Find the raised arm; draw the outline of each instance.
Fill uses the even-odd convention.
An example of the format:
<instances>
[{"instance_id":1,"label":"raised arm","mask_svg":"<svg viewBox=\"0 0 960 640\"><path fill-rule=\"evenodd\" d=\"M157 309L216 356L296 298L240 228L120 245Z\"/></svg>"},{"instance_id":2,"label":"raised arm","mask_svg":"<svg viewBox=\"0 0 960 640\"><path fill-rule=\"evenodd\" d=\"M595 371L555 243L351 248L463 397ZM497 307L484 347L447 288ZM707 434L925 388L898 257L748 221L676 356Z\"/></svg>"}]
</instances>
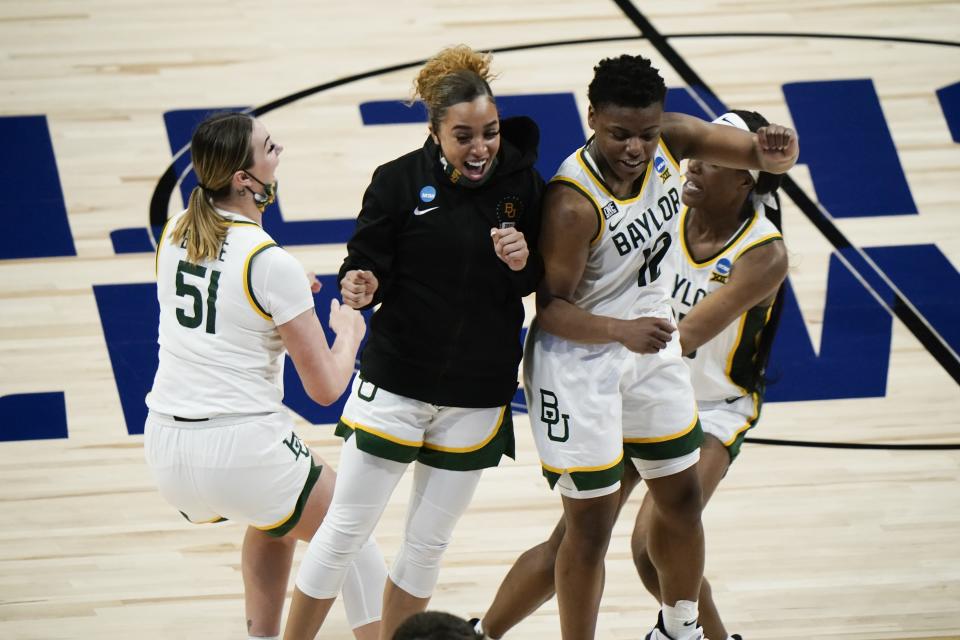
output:
<instances>
[{"instance_id":1,"label":"raised arm","mask_svg":"<svg viewBox=\"0 0 960 640\"><path fill-rule=\"evenodd\" d=\"M687 356L717 335L726 327L748 310L758 305L771 303L778 288L786 277L788 266L787 254L782 240L775 240L749 250L736 260L727 283L695 305L679 324L682 352Z\"/></svg>"},{"instance_id":2,"label":"raised arm","mask_svg":"<svg viewBox=\"0 0 960 640\"><path fill-rule=\"evenodd\" d=\"M784 173L794 165L799 154L798 138L794 130L780 125L772 124L761 128L755 133L749 133L735 127L710 123L684 114L669 112L663 115L662 135L678 159L695 158L714 164L739 169L757 169L771 173Z\"/></svg>"}]
</instances>

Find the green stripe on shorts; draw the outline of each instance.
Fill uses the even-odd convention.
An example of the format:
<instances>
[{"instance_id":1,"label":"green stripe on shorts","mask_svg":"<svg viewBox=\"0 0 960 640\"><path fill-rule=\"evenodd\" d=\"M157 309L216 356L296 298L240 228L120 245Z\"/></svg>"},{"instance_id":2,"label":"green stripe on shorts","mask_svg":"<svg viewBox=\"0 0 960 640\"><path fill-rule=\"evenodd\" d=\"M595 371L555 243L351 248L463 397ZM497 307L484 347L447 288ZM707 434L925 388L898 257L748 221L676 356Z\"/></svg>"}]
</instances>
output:
<instances>
[{"instance_id":1,"label":"green stripe on shorts","mask_svg":"<svg viewBox=\"0 0 960 640\"><path fill-rule=\"evenodd\" d=\"M322 465L316 465L311 455L311 467L292 514L284 523L272 529L263 530L263 532L272 537L282 537L291 531L298 524L311 492L322 471Z\"/></svg>"},{"instance_id":2,"label":"green stripe on shorts","mask_svg":"<svg viewBox=\"0 0 960 640\"><path fill-rule=\"evenodd\" d=\"M738 455L739 455L742 444L747 434L757 423L761 414L762 404L762 399L758 394L756 397L756 417L749 421L749 426L738 434L734 441L728 446L725 445L730 458L731 465Z\"/></svg>"},{"instance_id":3,"label":"green stripe on shorts","mask_svg":"<svg viewBox=\"0 0 960 640\"><path fill-rule=\"evenodd\" d=\"M698 449L703 441L703 431L698 417L694 427L686 433L674 439L660 442L648 443L624 442L624 452L628 456L645 460L664 460L681 457Z\"/></svg>"},{"instance_id":4,"label":"green stripe on shorts","mask_svg":"<svg viewBox=\"0 0 960 640\"><path fill-rule=\"evenodd\" d=\"M599 489L610 486L621 480L623 473L623 459L621 458L616 464L606 469L591 471L574 471L569 474L577 490L584 491ZM551 489L554 488L561 475L555 472L542 467L542 474L546 478Z\"/></svg>"},{"instance_id":5,"label":"green stripe on shorts","mask_svg":"<svg viewBox=\"0 0 960 640\"><path fill-rule=\"evenodd\" d=\"M425 446L419 450L417 460L425 465L437 468L455 471L468 471L493 467L497 467L503 454L515 459L515 443L511 409L509 405L505 407L503 419L498 431L488 443L479 449L468 452L447 452L431 449Z\"/></svg>"},{"instance_id":6,"label":"green stripe on shorts","mask_svg":"<svg viewBox=\"0 0 960 640\"><path fill-rule=\"evenodd\" d=\"M362 430L355 430L340 419L335 430L335 434L347 440L354 434L357 438L356 443L359 450L378 457L403 463L408 463L417 459L418 454L421 450L420 447L399 444Z\"/></svg>"}]
</instances>

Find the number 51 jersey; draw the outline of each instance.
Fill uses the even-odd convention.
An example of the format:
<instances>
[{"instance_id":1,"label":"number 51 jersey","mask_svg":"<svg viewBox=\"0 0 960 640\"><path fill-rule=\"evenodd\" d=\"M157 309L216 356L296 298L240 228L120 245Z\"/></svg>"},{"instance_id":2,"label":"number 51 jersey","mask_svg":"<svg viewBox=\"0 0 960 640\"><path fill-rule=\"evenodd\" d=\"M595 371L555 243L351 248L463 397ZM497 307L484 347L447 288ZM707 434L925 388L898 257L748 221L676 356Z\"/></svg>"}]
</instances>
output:
<instances>
[{"instance_id":1,"label":"number 51 jersey","mask_svg":"<svg viewBox=\"0 0 960 640\"><path fill-rule=\"evenodd\" d=\"M277 327L314 306L303 268L256 223L240 215L218 210L231 223L217 259L194 264L187 261L185 243L172 243L172 231L185 212L170 219L162 232L156 257L157 293L160 309L159 332L159 366L146 405L155 412L189 418L206 418L220 415L276 412L282 410L284 349Z\"/></svg>"},{"instance_id":2,"label":"number 51 jersey","mask_svg":"<svg viewBox=\"0 0 960 640\"><path fill-rule=\"evenodd\" d=\"M679 167L661 137L655 154L647 164L639 192L632 197L622 199L615 197L605 183L595 162L587 151L590 142L565 160L551 181L574 189L591 202L598 218L598 231L592 239L584 272L571 301L579 307L592 313L623 319L645 316L671 317L668 294L660 266L668 252L677 250L672 247L677 227L680 205L680 177Z\"/></svg>"}]
</instances>

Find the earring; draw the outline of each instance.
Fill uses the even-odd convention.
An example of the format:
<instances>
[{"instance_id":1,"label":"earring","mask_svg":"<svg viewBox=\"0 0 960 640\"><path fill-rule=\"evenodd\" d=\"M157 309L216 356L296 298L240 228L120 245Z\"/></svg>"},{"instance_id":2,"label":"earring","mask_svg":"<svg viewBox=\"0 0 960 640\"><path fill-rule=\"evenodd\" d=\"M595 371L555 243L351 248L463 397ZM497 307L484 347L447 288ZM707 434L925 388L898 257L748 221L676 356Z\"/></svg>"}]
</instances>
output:
<instances>
[{"instance_id":1,"label":"earring","mask_svg":"<svg viewBox=\"0 0 960 640\"><path fill-rule=\"evenodd\" d=\"M245 192L245 188L242 188L237 191L238 196L244 196L246 191Z\"/></svg>"}]
</instances>

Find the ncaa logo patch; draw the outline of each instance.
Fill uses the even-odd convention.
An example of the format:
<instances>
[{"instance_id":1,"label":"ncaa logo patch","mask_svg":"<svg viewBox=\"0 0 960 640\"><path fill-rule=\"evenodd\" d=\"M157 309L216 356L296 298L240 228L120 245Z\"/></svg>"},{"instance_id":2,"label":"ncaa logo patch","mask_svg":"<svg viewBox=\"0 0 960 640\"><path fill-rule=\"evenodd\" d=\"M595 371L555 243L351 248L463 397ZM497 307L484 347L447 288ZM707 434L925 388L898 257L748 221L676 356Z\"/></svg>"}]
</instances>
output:
<instances>
[{"instance_id":1,"label":"ncaa logo patch","mask_svg":"<svg viewBox=\"0 0 960 640\"><path fill-rule=\"evenodd\" d=\"M419 193L420 200L425 203L432 202L435 198L437 194L435 187L429 185L422 187Z\"/></svg>"},{"instance_id":2,"label":"ncaa logo patch","mask_svg":"<svg viewBox=\"0 0 960 640\"><path fill-rule=\"evenodd\" d=\"M715 266L715 270L719 275L724 276L728 275L732 267L731 261L727 258L722 258L717 262Z\"/></svg>"},{"instance_id":3,"label":"ncaa logo patch","mask_svg":"<svg viewBox=\"0 0 960 640\"><path fill-rule=\"evenodd\" d=\"M654 160L654 168L658 173L662 173L666 168L666 162L664 158L660 156L656 156Z\"/></svg>"}]
</instances>

